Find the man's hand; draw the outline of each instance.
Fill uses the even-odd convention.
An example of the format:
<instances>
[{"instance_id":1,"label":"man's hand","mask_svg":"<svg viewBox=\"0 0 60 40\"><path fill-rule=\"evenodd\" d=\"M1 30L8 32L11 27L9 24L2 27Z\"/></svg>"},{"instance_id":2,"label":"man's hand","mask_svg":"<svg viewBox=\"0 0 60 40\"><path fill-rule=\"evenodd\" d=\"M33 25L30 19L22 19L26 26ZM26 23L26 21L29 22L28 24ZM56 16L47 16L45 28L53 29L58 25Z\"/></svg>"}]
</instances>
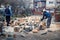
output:
<instances>
[{"instance_id":1,"label":"man's hand","mask_svg":"<svg viewBox=\"0 0 60 40\"><path fill-rule=\"evenodd\" d=\"M43 19L39 20L42 21L43 21Z\"/></svg>"}]
</instances>

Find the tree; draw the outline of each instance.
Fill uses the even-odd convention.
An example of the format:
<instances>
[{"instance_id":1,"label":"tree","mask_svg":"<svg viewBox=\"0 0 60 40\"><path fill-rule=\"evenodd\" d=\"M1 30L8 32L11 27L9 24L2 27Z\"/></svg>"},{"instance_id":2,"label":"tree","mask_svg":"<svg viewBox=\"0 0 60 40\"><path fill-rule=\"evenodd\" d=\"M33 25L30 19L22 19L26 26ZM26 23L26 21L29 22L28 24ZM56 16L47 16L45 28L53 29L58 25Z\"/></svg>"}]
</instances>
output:
<instances>
[{"instance_id":1,"label":"tree","mask_svg":"<svg viewBox=\"0 0 60 40\"><path fill-rule=\"evenodd\" d=\"M4 3L4 0L0 0L0 4Z\"/></svg>"}]
</instances>

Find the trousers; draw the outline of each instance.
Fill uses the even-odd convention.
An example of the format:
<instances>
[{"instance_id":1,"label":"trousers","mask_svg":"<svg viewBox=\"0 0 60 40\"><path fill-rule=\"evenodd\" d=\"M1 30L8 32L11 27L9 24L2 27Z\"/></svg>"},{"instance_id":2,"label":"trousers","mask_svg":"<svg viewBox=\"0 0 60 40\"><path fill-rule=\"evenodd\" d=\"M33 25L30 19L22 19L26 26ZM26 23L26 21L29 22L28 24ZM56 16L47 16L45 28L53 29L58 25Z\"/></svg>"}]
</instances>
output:
<instances>
[{"instance_id":1,"label":"trousers","mask_svg":"<svg viewBox=\"0 0 60 40\"><path fill-rule=\"evenodd\" d=\"M8 25L9 27L10 20L10 16L6 16L7 27Z\"/></svg>"},{"instance_id":2,"label":"trousers","mask_svg":"<svg viewBox=\"0 0 60 40\"><path fill-rule=\"evenodd\" d=\"M50 28L51 20L51 18L47 18L47 28Z\"/></svg>"}]
</instances>

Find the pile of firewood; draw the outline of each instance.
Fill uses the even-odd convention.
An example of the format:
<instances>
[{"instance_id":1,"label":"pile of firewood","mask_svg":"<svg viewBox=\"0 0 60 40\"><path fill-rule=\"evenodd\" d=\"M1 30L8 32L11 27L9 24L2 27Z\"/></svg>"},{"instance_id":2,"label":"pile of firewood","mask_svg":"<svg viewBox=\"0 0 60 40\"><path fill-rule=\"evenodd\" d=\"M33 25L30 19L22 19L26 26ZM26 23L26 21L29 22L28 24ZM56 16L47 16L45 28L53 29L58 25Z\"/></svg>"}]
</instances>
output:
<instances>
[{"instance_id":1,"label":"pile of firewood","mask_svg":"<svg viewBox=\"0 0 60 40\"><path fill-rule=\"evenodd\" d=\"M33 32L37 31L36 32L40 30L41 29L45 29L46 27L46 23L44 22L40 22L40 17L30 16L32 17L20 18L16 18L15 20L11 20L10 23L10 27L12 27L15 33L16 32L20 32L24 30L27 30L28 32L28 30ZM6 25L6 21L4 22L5 24L3 25ZM7 30L7 29L6 28L6 30Z\"/></svg>"}]
</instances>

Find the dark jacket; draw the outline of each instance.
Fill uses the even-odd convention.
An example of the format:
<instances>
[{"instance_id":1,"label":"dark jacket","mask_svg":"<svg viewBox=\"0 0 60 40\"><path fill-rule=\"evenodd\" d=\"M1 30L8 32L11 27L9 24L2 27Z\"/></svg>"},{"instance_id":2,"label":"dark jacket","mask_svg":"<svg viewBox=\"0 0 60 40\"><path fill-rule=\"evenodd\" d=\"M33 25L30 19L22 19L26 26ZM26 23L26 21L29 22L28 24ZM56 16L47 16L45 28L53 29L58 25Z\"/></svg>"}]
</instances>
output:
<instances>
[{"instance_id":1,"label":"dark jacket","mask_svg":"<svg viewBox=\"0 0 60 40\"><path fill-rule=\"evenodd\" d=\"M44 19L51 18L52 17L51 13L45 11L44 13L43 11L43 16L41 20L42 22L43 20Z\"/></svg>"},{"instance_id":2,"label":"dark jacket","mask_svg":"<svg viewBox=\"0 0 60 40\"><path fill-rule=\"evenodd\" d=\"M11 9L7 8L5 10L5 16L11 16L12 15L10 10Z\"/></svg>"}]
</instances>

